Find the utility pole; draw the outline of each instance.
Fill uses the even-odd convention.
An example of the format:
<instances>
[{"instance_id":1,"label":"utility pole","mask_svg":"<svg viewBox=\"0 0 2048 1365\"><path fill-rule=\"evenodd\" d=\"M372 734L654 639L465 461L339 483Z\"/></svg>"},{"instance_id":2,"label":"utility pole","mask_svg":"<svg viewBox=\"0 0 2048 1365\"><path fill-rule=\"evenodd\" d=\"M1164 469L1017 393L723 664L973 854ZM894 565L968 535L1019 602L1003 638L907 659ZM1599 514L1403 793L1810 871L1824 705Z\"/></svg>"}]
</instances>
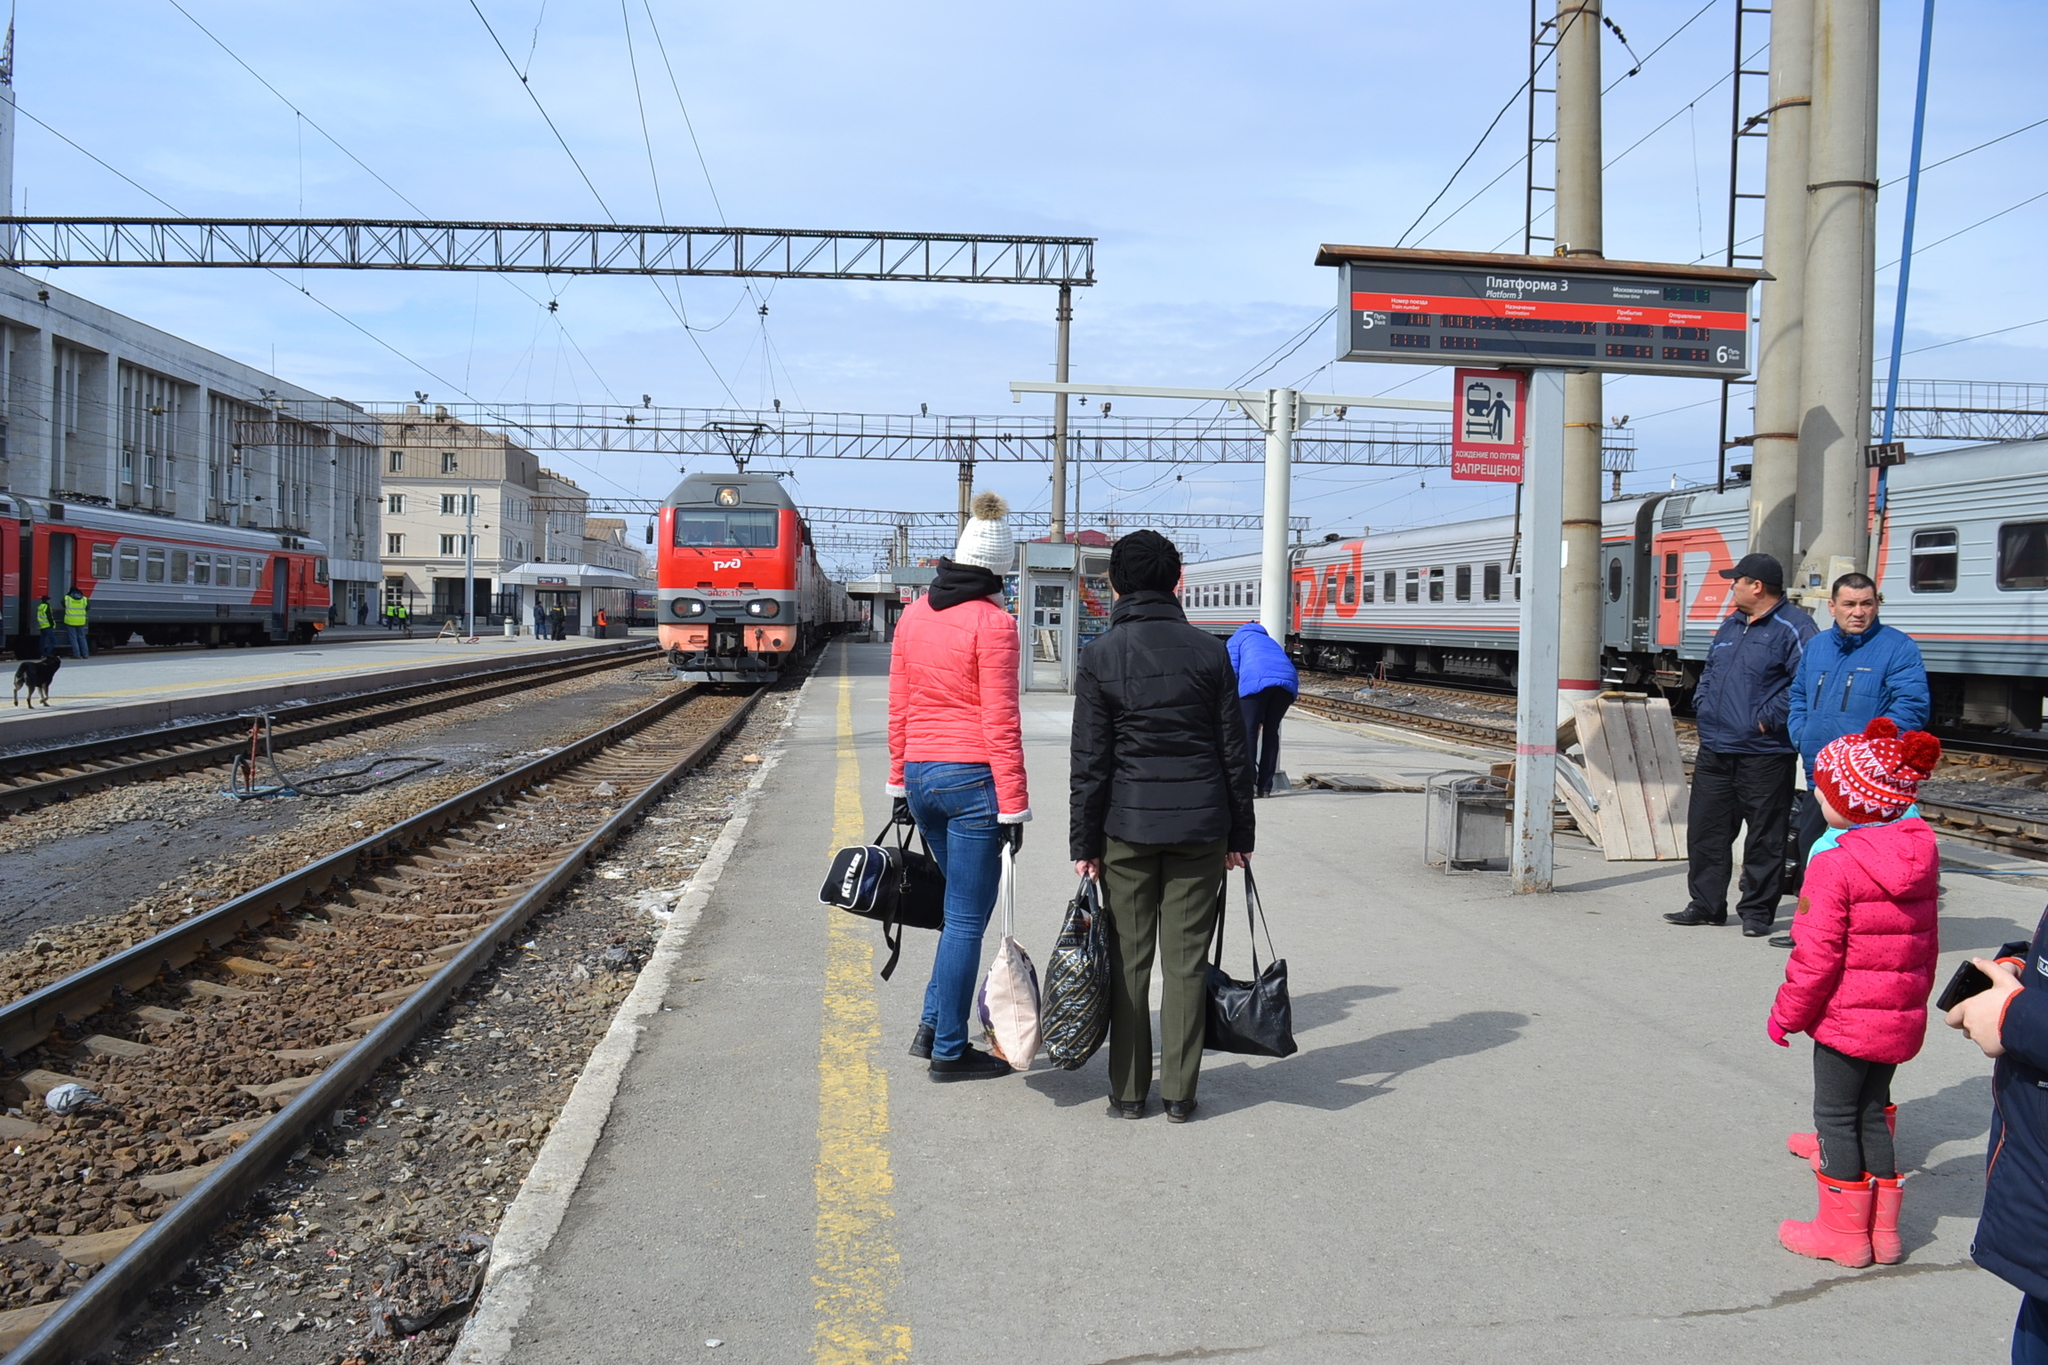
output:
<instances>
[{"instance_id":1,"label":"utility pole","mask_svg":"<svg viewBox=\"0 0 2048 1365\"><path fill-rule=\"evenodd\" d=\"M968 456L958 461L958 525L956 533L965 531L972 515L971 507L974 494L975 462L971 455L973 449L971 445L967 446Z\"/></svg>"},{"instance_id":2,"label":"utility pole","mask_svg":"<svg viewBox=\"0 0 2048 1365\"><path fill-rule=\"evenodd\" d=\"M474 528L475 498L474 487L470 486L465 493L465 637L472 638L476 636L474 587L475 579Z\"/></svg>"},{"instance_id":3,"label":"utility pole","mask_svg":"<svg viewBox=\"0 0 2048 1365\"><path fill-rule=\"evenodd\" d=\"M1563 564L1558 630L1558 708L1566 716L1573 701L1596 694L1600 687L1602 376L1595 371L1565 376L1562 490ZM1561 257L1604 257L1602 165L1601 52L1601 0L1559 0L1555 23L1556 43L1555 250Z\"/></svg>"},{"instance_id":4,"label":"utility pole","mask_svg":"<svg viewBox=\"0 0 2048 1365\"><path fill-rule=\"evenodd\" d=\"M1556 779L1556 698L1559 692L1560 559L1548 551L1548 536L1564 516L1565 454L1569 432L1563 422L1572 374L1541 366L1530 371L1520 539L1524 547L1518 615L1517 736L1510 858L1510 887L1517 894L1552 891L1554 867L1553 810Z\"/></svg>"},{"instance_id":5,"label":"utility pole","mask_svg":"<svg viewBox=\"0 0 2048 1365\"><path fill-rule=\"evenodd\" d=\"M1794 527L1800 466L1799 437L1801 407L1813 57L1813 0L1772 0L1763 267L1771 277L1761 283L1761 312L1757 349L1749 547L1794 566Z\"/></svg>"},{"instance_id":6,"label":"utility pole","mask_svg":"<svg viewBox=\"0 0 2048 1365\"><path fill-rule=\"evenodd\" d=\"M1284 648L1288 639L1291 568L1289 555L1293 434L1297 424L1300 394L1290 388L1269 390L1261 423L1267 432L1264 468L1264 509L1259 622L1269 636Z\"/></svg>"},{"instance_id":7,"label":"utility pole","mask_svg":"<svg viewBox=\"0 0 2048 1365\"><path fill-rule=\"evenodd\" d=\"M1054 402L1050 541L1055 544L1063 543L1066 537L1065 519L1068 395L1063 389L1055 393ZM1072 311L1071 285L1061 284L1058 296L1055 384L1064 385L1068 382L1070 330Z\"/></svg>"},{"instance_id":8,"label":"utility pole","mask_svg":"<svg viewBox=\"0 0 2048 1365\"><path fill-rule=\"evenodd\" d=\"M1807 186L1806 319L1802 348L1800 439L1794 551L1800 562L1790 589L1810 606L1838 574L1862 568L1866 547L1866 470L1873 347L1878 59L1878 0L1815 0L1811 143Z\"/></svg>"}]
</instances>

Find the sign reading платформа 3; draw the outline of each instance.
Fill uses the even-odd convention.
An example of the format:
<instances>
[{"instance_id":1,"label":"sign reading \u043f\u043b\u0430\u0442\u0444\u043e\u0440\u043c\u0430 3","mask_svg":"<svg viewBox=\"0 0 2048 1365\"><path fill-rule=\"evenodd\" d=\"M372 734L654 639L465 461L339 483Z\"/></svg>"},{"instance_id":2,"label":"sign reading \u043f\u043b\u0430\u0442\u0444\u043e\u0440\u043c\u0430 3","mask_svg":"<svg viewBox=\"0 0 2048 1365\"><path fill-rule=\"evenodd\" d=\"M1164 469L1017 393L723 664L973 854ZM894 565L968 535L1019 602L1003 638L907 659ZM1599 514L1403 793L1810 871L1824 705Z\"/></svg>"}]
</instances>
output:
<instances>
[{"instance_id":1,"label":"sign reading \u043f\u043b\u0430\u0442\u0444\u043e\u0440\u043c\u0430 3","mask_svg":"<svg viewBox=\"0 0 2048 1365\"><path fill-rule=\"evenodd\" d=\"M1337 259L1324 262L1340 266L1341 307L1350 320L1343 359L1430 364L1532 366L1721 378L1745 376L1751 368L1749 301L1756 272L1564 258L1386 251L1386 259ZM1325 248L1326 256L1374 248Z\"/></svg>"}]
</instances>

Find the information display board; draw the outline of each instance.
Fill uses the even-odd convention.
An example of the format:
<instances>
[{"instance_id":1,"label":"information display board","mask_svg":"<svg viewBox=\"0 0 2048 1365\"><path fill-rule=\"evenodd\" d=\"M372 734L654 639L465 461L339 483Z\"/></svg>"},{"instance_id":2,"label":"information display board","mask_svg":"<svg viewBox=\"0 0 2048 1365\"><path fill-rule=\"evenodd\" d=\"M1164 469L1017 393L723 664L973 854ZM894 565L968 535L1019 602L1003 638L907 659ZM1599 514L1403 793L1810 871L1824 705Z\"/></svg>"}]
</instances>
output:
<instances>
[{"instance_id":1,"label":"information display board","mask_svg":"<svg viewBox=\"0 0 2048 1365\"><path fill-rule=\"evenodd\" d=\"M1317 261L1340 269L1340 312L1348 321L1339 359L1429 364L1543 365L1565 368L1725 379L1744 376L1751 370L1750 293L1759 271L1568 258L1325 246Z\"/></svg>"}]
</instances>

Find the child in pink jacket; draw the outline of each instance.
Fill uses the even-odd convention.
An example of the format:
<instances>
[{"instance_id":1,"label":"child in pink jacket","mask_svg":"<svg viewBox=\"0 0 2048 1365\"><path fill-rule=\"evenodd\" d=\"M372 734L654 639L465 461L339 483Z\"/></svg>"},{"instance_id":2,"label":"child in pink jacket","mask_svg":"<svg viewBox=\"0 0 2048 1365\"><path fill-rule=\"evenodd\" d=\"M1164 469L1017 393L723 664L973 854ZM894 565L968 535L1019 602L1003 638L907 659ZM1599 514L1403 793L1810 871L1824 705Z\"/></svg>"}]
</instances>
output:
<instances>
[{"instance_id":1,"label":"child in pink jacket","mask_svg":"<svg viewBox=\"0 0 2048 1365\"><path fill-rule=\"evenodd\" d=\"M1810 1148L1799 1133L1787 1141L1794 1153L1813 1152L1820 1209L1812 1222L1786 1220L1778 1230L1781 1243L1794 1252L1856 1268L1904 1258L1897 1227L1902 1185L1888 1119L1894 1069L1921 1050L1938 951L1937 906L1939 861L1934 833L1913 808L1919 785L1941 760L1941 744L1923 731L1900 733L1894 721L1880 716L1859 735L1844 736L1823 747L1814 764L1814 788L1830 830L1814 845L1793 922L1794 948L1767 1024L1770 1039L1785 1047L1788 1033L1805 1032L1813 1038L1817 1141Z\"/></svg>"}]
</instances>

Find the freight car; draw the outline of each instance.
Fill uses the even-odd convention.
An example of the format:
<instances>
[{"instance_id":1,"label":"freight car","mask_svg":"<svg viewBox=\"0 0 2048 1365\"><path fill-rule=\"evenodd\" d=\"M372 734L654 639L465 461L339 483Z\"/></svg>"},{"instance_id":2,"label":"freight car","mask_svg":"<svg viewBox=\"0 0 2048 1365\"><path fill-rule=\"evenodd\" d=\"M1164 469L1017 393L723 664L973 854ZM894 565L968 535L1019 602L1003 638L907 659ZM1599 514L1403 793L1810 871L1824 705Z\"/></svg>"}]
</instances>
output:
<instances>
[{"instance_id":1,"label":"freight car","mask_svg":"<svg viewBox=\"0 0 2048 1365\"><path fill-rule=\"evenodd\" d=\"M1883 619L1918 640L1932 678L1937 723L2036 731L2048 682L2048 442L2023 442L1923 455L1889 470L1882 513L1874 513L1873 572L1884 598ZM1512 517L1495 517L1295 547L1291 569L1290 648L1303 662L1324 667L1385 670L1394 676L1514 681L1522 546ZM1692 490L1616 499L1602 508L1602 682L1689 697L1715 630L1728 611L1728 583L1717 575L1747 552L1749 489L1739 482L1724 491ZM1191 622L1222 635L1258 616L1259 558L1251 555L1188 565L1181 592ZM1826 584L1792 585L1825 597Z\"/></svg>"},{"instance_id":2,"label":"freight car","mask_svg":"<svg viewBox=\"0 0 2048 1365\"><path fill-rule=\"evenodd\" d=\"M804 656L828 637L850 628L854 612L842 585L827 578L818 562L807 525L775 475L738 473L688 475L665 500L658 520L658 634L679 678L716 682L770 682L789 659Z\"/></svg>"},{"instance_id":3,"label":"freight car","mask_svg":"<svg viewBox=\"0 0 2048 1365\"><path fill-rule=\"evenodd\" d=\"M61 598L74 583L90 598L89 637L94 648L112 648L139 634L147 644L247 644L311 640L327 620L332 599L325 548L320 542L288 534L189 521L80 503L0 493L0 613L9 646L19 655L38 651L35 603L46 592L61 620Z\"/></svg>"}]
</instances>

